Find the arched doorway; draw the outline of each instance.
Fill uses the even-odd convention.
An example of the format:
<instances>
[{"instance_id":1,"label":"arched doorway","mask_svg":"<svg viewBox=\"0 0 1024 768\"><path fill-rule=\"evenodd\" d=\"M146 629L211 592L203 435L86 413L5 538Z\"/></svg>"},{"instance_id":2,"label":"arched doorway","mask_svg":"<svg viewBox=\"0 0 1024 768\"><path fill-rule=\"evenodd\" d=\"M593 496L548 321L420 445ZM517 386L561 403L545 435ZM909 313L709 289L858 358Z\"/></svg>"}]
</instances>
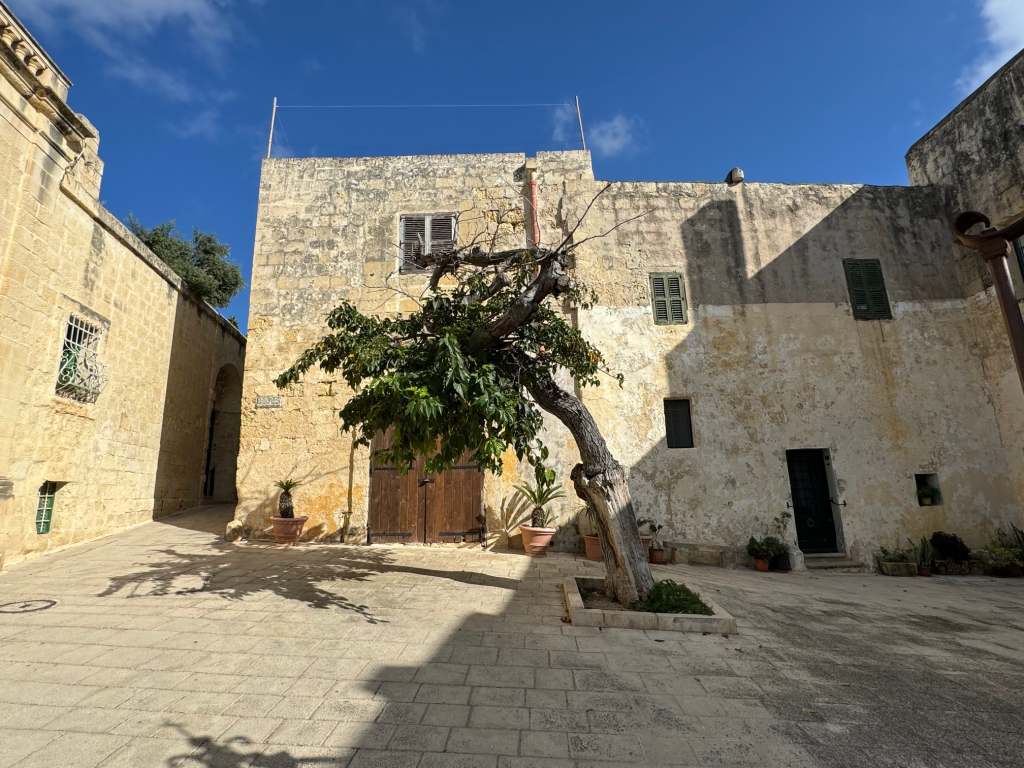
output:
<instances>
[{"instance_id":1,"label":"arched doorway","mask_svg":"<svg viewBox=\"0 0 1024 768\"><path fill-rule=\"evenodd\" d=\"M241 378L236 367L232 365L225 365L219 371L214 387L213 400L209 421L204 472L203 495L207 500L219 502L236 502L237 498L235 481L240 431Z\"/></svg>"}]
</instances>

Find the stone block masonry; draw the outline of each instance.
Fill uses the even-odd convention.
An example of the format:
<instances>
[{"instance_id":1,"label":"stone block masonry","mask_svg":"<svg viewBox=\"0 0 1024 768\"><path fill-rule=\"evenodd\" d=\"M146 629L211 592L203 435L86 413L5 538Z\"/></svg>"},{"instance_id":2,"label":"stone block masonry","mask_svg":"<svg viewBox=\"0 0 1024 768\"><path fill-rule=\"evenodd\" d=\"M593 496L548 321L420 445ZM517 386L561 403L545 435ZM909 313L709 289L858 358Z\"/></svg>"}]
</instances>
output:
<instances>
[{"instance_id":1,"label":"stone block masonry","mask_svg":"<svg viewBox=\"0 0 1024 768\"><path fill-rule=\"evenodd\" d=\"M582 392L618 459L628 466L637 514L664 522L663 538L735 552L743 563L748 536L766 534L776 516L792 509L796 495L788 463L791 451L813 451L827 476L816 488L819 522L832 528L828 546L865 564L879 545L891 546L938 529L957 530L973 544L981 544L996 526L1017 519L1017 500L977 350L968 297L955 261L942 190L933 187L615 182L597 201L576 237L595 237L577 251L577 275L600 292L597 306L567 315L627 378L621 389L612 380ZM459 241L464 244L502 208L521 211L521 224L505 236L525 244L530 217L523 181L528 169L538 183L541 242L556 244L599 190L586 152L523 154L267 160L262 167L239 468L239 522L258 531L276 504L272 481L290 475L304 481L295 498L315 537L363 541L371 503L368 452L341 432L337 412L350 394L336 375L313 372L303 383L280 394L272 380L325 331L325 313L345 298L370 314L389 315L414 310L425 276L399 273L399 221L404 213L459 212ZM864 320L854 316L844 264L848 258L876 264L885 281L887 318ZM567 477L578 456L567 431L550 419L543 435L568 492L557 511L562 544L575 546L574 520L580 509ZM510 456L503 477L485 479L483 504L490 531L499 531L520 471ZM651 275L678 277L683 322L659 323L652 308ZM669 447L664 403L669 399L688 400L692 447ZM922 507L915 490L917 474L935 474L942 487L942 504ZM801 521L790 520L783 534L799 558ZM281 407L259 407L278 394Z\"/></svg>"},{"instance_id":2,"label":"stone block masonry","mask_svg":"<svg viewBox=\"0 0 1024 768\"><path fill-rule=\"evenodd\" d=\"M6 8L0 4L0 221L0 558L8 561L90 539L202 502L207 467L230 479L231 488L215 487L213 495L234 498L233 475L237 440L238 396L226 391L233 385L239 393L246 339L210 307L190 296L180 279L98 202L102 170L96 129L67 105L69 81ZM58 366L64 360L67 373L66 329L73 316L94 334L91 348L70 363L74 373L95 372L100 391L95 397L77 399L57 391ZM222 414L214 434L235 435L232 447L216 441L216 461L206 462L212 410L219 407ZM54 490L48 522L39 519L44 486Z\"/></svg>"}]
</instances>

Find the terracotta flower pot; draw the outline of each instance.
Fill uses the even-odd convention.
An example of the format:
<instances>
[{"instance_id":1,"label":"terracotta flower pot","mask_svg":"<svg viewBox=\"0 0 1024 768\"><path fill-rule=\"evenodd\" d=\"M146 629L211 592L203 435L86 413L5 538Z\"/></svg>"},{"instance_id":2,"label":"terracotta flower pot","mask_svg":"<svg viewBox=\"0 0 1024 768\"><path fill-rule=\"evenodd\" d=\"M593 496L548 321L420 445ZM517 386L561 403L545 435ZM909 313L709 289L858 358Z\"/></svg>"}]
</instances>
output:
<instances>
[{"instance_id":1,"label":"terracotta flower pot","mask_svg":"<svg viewBox=\"0 0 1024 768\"><path fill-rule=\"evenodd\" d=\"M918 565L918 575L922 577L931 577L931 566Z\"/></svg>"},{"instance_id":2,"label":"terracotta flower pot","mask_svg":"<svg viewBox=\"0 0 1024 768\"><path fill-rule=\"evenodd\" d=\"M557 530L556 528L526 526L524 525L520 527L523 540L524 551L531 556L545 556L547 548Z\"/></svg>"},{"instance_id":3,"label":"terracotta flower pot","mask_svg":"<svg viewBox=\"0 0 1024 768\"><path fill-rule=\"evenodd\" d=\"M302 532L303 527L308 518L307 516L286 518L282 517L271 517L273 528L273 535L276 542L280 544L289 544L297 542Z\"/></svg>"},{"instance_id":4,"label":"terracotta flower pot","mask_svg":"<svg viewBox=\"0 0 1024 768\"><path fill-rule=\"evenodd\" d=\"M585 556L587 560L599 561L603 561L603 554L598 535L584 535L585 552Z\"/></svg>"},{"instance_id":5,"label":"terracotta flower pot","mask_svg":"<svg viewBox=\"0 0 1024 768\"><path fill-rule=\"evenodd\" d=\"M769 572L769 560L760 558L753 558L754 566L757 571L764 572Z\"/></svg>"},{"instance_id":6,"label":"terracotta flower pot","mask_svg":"<svg viewBox=\"0 0 1024 768\"><path fill-rule=\"evenodd\" d=\"M651 564L667 564L669 560L669 549L662 547L656 548L652 547L649 551L649 560Z\"/></svg>"}]
</instances>

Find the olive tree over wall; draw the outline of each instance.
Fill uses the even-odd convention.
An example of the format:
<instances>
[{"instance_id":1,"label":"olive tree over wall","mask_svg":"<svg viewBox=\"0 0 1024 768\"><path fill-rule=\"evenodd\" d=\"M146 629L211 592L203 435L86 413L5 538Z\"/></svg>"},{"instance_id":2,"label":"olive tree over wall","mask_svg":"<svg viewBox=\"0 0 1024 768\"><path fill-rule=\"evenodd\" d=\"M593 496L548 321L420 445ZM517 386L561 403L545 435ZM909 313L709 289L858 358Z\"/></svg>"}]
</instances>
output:
<instances>
[{"instance_id":1,"label":"olive tree over wall","mask_svg":"<svg viewBox=\"0 0 1024 768\"><path fill-rule=\"evenodd\" d=\"M428 456L427 472L439 472L451 467L468 450L482 469L500 474L502 454L510 447L541 476L549 453L537 437L542 425L541 408L556 417L572 433L582 461L570 473L577 495L595 508L606 568L608 594L626 606L646 596L653 583L646 552L642 549L624 468L616 461L589 410L573 392L558 383L559 372L567 372L579 387L598 386L605 371L603 354L566 321L558 305L565 302L586 310L597 300L593 291L579 281L572 266L574 250L592 238L574 239L585 217L605 186L556 246L497 248L502 216L489 234L480 235L464 246L419 257L419 265L431 271L417 311L399 317L370 317L346 301L327 315L328 333L276 379L278 388L295 383L314 365L328 373L338 371L356 393L340 411L344 429L353 431L358 444L368 445L375 434L393 428L393 442L380 458L409 469L419 455Z\"/></svg>"}]
</instances>

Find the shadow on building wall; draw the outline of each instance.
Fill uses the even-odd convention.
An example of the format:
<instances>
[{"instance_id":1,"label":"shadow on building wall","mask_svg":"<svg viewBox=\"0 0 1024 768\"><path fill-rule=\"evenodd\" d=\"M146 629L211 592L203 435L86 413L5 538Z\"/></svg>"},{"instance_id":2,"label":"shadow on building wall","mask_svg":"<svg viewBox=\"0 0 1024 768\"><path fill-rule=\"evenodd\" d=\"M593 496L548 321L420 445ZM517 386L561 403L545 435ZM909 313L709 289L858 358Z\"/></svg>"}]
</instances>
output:
<instances>
[{"instance_id":1,"label":"shadow on building wall","mask_svg":"<svg viewBox=\"0 0 1024 768\"><path fill-rule=\"evenodd\" d=\"M873 464L885 468L886 455L903 454L893 467L888 487L907 485L907 509L892 509L892 530L916 499L904 465L939 445L954 445L943 421L914 424L920 414L901 413L898 397L907 402L907 386L919 387L920 398L945 396L944 379L963 391L964 385L949 358L930 358L928 318L908 330L889 321L854 321L850 307L843 258L880 259L890 303L964 299L939 194L928 188L861 188L817 221L781 200L772 211L761 198L728 197L708 202L679 226L684 250L677 264L687 283L688 325L679 327L680 340L663 359L668 389L646 388L653 434L662 436L630 469L630 483L638 517L652 517L666 523L666 538L739 546L751 535L765 534L772 518L788 509L790 494L786 449L839 447L838 481ZM695 448L667 449L661 398L690 398ZM770 243L787 237L792 243L778 252ZM851 505L838 511L842 517L861 513ZM778 232L807 221L806 231ZM977 408L986 407L979 383ZM908 373L917 375L908 386Z\"/></svg>"},{"instance_id":2,"label":"shadow on building wall","mask_svg":"<svg viewBox=\"0 0 1024 768\"><path fill-rule=\"evenodd\" d=\"M204 473L203 496L215 502L233 502L237 501L236 471L240 434L242 384L241 375L236 366L229 364L220 367L214 388L214 402L210 413Z\"/></svg>"},{"instance_id":3,"label":"shadow on building wall","mask_svg":"<svg viewBox=\"0 0 1024 768\"><path fill-rule=\"evenodd\" d=\"M153 517L157 518L201 504L205 498L215 501L233 501L235 497L234 458L237 454L240 426L241 376L235 363L225 363L222 345L245 344L235 339L223 339L229 332L214 326L214 321L194 303L168 286L176 301L164 398L156 472L153 490Z\"/></svg>"}]
</instances>

